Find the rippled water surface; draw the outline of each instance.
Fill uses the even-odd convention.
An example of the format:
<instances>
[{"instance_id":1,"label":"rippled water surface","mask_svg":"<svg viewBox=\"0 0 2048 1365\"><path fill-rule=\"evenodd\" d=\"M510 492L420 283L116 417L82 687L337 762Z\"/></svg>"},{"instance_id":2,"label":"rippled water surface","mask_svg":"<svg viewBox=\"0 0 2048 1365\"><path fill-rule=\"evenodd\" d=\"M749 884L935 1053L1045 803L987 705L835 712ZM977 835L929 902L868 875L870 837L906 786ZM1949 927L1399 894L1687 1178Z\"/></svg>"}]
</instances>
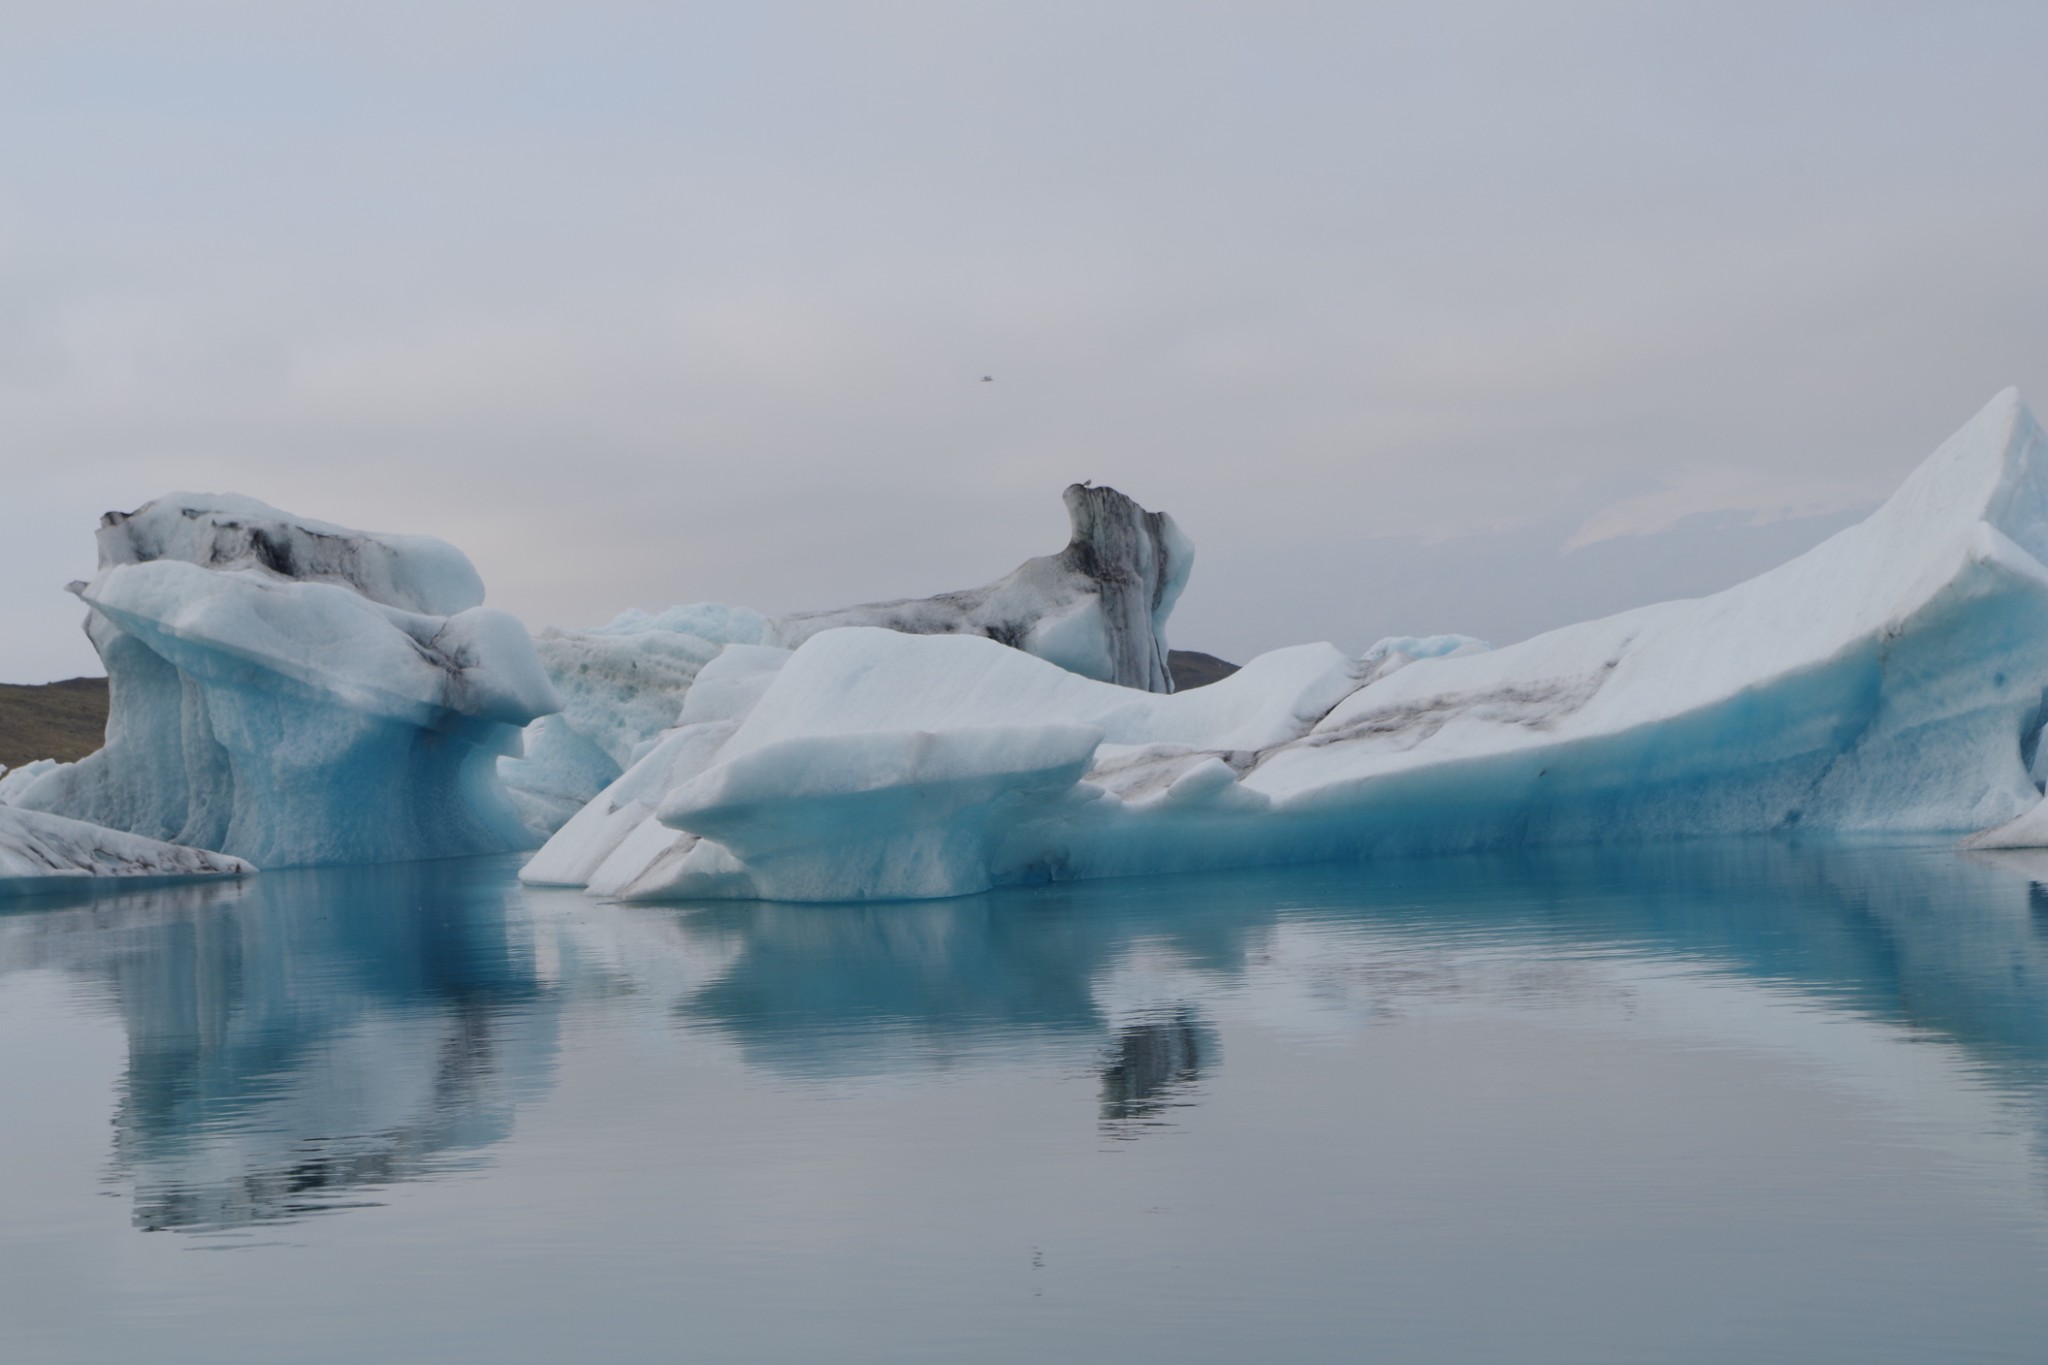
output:
<instances>
[{"instance_id":1,"label":"rippled water surface","mask_svg":"<svg viewBox=\"0 0 2048 1365\"><path fill-rule=\"evenodd\" d=\"M1087 884L888 906L623 907L519 887L503 859L269 874L249 881L0 906L0 1361L396 1361L2040 1361L2048 1319L2048 859L1743 844Z\"/></svg>"}]
</instances>

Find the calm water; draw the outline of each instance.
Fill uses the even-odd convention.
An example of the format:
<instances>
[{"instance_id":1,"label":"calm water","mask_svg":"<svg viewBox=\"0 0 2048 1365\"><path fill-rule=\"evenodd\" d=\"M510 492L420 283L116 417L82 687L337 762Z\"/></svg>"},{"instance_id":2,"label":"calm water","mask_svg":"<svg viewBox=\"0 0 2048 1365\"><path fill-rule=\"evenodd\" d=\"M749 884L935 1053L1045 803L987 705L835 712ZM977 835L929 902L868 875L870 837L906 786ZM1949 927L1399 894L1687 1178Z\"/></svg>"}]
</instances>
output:
<instances>
[{"instance_id":1,"label":"calm water","mask_svg":"<svg viewBox=\"0 0 2048 1365\"><path fill-rule=\"evenodd\" d=\"M627 908L518 887L505 860L263 875L254 881L9 906L0 916L0 1361L390 1361L2040 1361L2048 1350L2048 919L2048 861L1757 844L1091 884L883 907Z\"/></svg>"}]
</instances>

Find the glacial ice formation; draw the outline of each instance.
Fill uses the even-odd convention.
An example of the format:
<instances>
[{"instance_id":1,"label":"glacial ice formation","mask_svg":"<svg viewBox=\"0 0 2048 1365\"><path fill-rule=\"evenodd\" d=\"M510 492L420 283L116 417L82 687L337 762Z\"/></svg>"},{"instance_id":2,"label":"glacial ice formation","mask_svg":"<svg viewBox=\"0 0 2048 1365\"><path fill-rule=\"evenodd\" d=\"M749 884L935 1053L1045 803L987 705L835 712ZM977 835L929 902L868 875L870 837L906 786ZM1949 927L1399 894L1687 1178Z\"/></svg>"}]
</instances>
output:
<instances>
[{"instance_id":1,"label":"glacial ice formation","mask_svg":"<svg viewBox=\"0 0 2048 1365\"><path fill-rule=\"evenodd\" d=\"M531 883L578 885L629 900L724 894L819 900L950 894L997 884L977 870L984 843L1035 817L1037 805L1067 806L1085 792L1141 806L1211 797L1229 804L1230 759L1283 743L1357 687L1362 666L1386 677L1416 657L1390 647L1364 666L1323 643L1260 655L1230 677L1197 691L1160 695L1100 683L974 636L907 636L875 628L849 628L821 634L793 652L763 647L730 649L703 670L675 730L551 839L521 873ZM759 813L758 834L785 849L741 867L755 835L734 829L731 847L708 830ZM1484 650L1476 641L1443 637L1413 644L1425 652ZM679 801L698 804L694 823L677 828ZM884 890L859 889L869 864ZM1213 759L1182 773L1189 755ZM793 871L806 860L820 862L809 874ZM899 723L906 707L919 723Z\"/></svg>"},{"instance_id":2,"label":"glacial ice formation","mask_svg":"<svg viewBox=\"0 0 2048 1365\"><path fill-rule=\"evenodd\" d=\"M1088 678L1158 693L1173 691L1164 626L1193 564L1193 546L1167 514L1151 512L1113 488L1076 484L1063 492L1072 528L1069 544L1057 554L1031 559L998 582L966 591L770 618L746 609L706 603L674 607L655 616L635 609L594 631L544 629L535 641L549 677L565 699L562 713L541 719L528 731L524 756L504 759L499 769L524 820L545 838L616 778L674 724L698 671L727 644L792 648L825 631L846 626L879 627L908 634L980 636L1002 642Z\"/></svg>"},{"instance_id":3,"label":"glacial ice formation","mask_svg":"<svg viewBox=\"0 0 2048 1365\"><path fill-rule=\"evenodd\" d=\"M642 755L663 731L674 725L697 672L729 643L758 644L771 624L752 610L705 603L673 607L656 615L630 609L605 627L584 631L544 627L533 640L542 665L562 700L562 709L531 724L525 734L523 753L501 759L497 767L513 802L527 826L543 840Z\"/></svg>"},{"instance_id":4,"label":"glacial ice formation","mask_svg":"<svg viewBox=\"0 0 2048 1365\"><path fill-rule=\"evenodd\" d=\"M1163 627L1186 582L1194 548L1169 515L1148 511L1113 488L1074 484L1063 492L1073 531L1069 543L1060 553L1031 559L1003 579L983 587L926 598L887 602L779 617L765 642L792 649L825 630L850 626L877 626L908 634L981 636L1007 644L1085 677L1157 693L1173 691Z\"/></svg>"},{"instance_id":5,"label":"glacial ice formation","mask_svg":"<svg viewBox=\"0 0 2048 1365\"><path fill-rule=\"evenodd\" d=\"M77 763L51 771L13 798L18 808L61 815L168 842L229 853L266 866L383 861L509 850L532 844L496 779L495 759L516 748L522 726L560 706L522 624L481 604L483 587L469 561L452 546L430 537L375 535L302 519L242 497L174 494L102 521L96 577L73 588L91 609L86 629L109 672L111 704L105 747Z\"/></svg>"},{"instance_id":6,"label":"glacial ice formation","mask_svg":"<svg viewBox=\"0 0 2048 1365\"><path fill-rule=\"evenodd\" d=\"M1020 882L1521 845L1790 830L1899 835L1955 834L2014 821L2043 800L2035 775L2048 669L2048 443L2010 390L1954 435L1871 517L1780 568L1713 596L1646 607L1490 651L1461 639L1387 642L1355 661L1324 645L1276 651L1200 692L1154 696L1082 677L983 638L837 628L798 642L796 650L732 649L702 668L677 726L549 841L521 875L629 899L748 897L823 900L943 896Z\"/></svg>"},{"instance_id":7,"label":"glacial ice formation","mask_svg":"<svg viewBox=\"0 0 2048 1365\"><path fill-rule=\"evenodd\" d=\"M0 896L20 895L75 883L75 879L100 877L141 878L226 877L246 874L256 870L241 859L202 850L174 845L66 818L0 805Z\"/></svg>"},{"instance_id":8,"label":"glacial ice formation","mask_svg":"<svg viewBox=\"0 0 2048 1365\"><path fill-rule=\"evenodd\" d=\"M10 768L0 764L0 805L11 804L15 797L25 792L27 788L47 774L67 765L46 757Z\"/></svg>"}]
</instances>

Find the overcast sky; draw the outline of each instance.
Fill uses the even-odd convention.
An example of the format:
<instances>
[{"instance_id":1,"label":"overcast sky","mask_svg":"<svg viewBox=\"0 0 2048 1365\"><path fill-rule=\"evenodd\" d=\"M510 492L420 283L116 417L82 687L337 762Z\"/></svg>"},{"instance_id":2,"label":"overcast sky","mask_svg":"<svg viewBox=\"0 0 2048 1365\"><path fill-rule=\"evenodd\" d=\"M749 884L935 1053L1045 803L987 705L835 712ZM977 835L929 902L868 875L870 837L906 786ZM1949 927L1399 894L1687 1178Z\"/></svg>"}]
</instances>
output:
<instances>
[{"instance_id":1,"label":"overcast sky","mask_svg":"<svg viewBox=\"0 0 2048 1365\"><path fill-rule=\"evenodd\" d=\"M1310 638L1356 650L1384 633L1463 629L1502 640L1653 597L1722 587L1864 511L2002 386L2048 395L2048 5L1803 4L937 3L102 3L0 0L0 681L99 672L62 584L91 573L96 517L173 489L233 490L349 526L444 535L477 561L495 602L535 624L599 624L624 607L719 599L780 611L971 586L1064 543L1063 485L1091 477L1174 514L1199 547L1172 641L1236 657Z\"/></svg>"}]
</instances>

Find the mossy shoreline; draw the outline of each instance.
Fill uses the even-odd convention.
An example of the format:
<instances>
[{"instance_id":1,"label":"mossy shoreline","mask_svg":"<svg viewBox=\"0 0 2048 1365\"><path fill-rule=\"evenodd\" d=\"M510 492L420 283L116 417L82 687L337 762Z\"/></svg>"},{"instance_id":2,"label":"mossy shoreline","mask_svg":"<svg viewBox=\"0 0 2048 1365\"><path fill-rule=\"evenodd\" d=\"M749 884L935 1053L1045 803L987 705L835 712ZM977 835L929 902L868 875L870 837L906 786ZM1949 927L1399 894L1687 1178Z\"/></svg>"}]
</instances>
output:
<instances>
[{"instance_id":1,"label":"mossy shoreline","mask_svg":"<svg viewBox=\"0 0 2048 1365\"><path fill-rule=\"evenodd\" d=\"M0 765L14 767L43 757L72 762L101 747L108 714L108 680L104 677L85 677L39 685L0 684Z\"/></svg>"}]
</instances>

